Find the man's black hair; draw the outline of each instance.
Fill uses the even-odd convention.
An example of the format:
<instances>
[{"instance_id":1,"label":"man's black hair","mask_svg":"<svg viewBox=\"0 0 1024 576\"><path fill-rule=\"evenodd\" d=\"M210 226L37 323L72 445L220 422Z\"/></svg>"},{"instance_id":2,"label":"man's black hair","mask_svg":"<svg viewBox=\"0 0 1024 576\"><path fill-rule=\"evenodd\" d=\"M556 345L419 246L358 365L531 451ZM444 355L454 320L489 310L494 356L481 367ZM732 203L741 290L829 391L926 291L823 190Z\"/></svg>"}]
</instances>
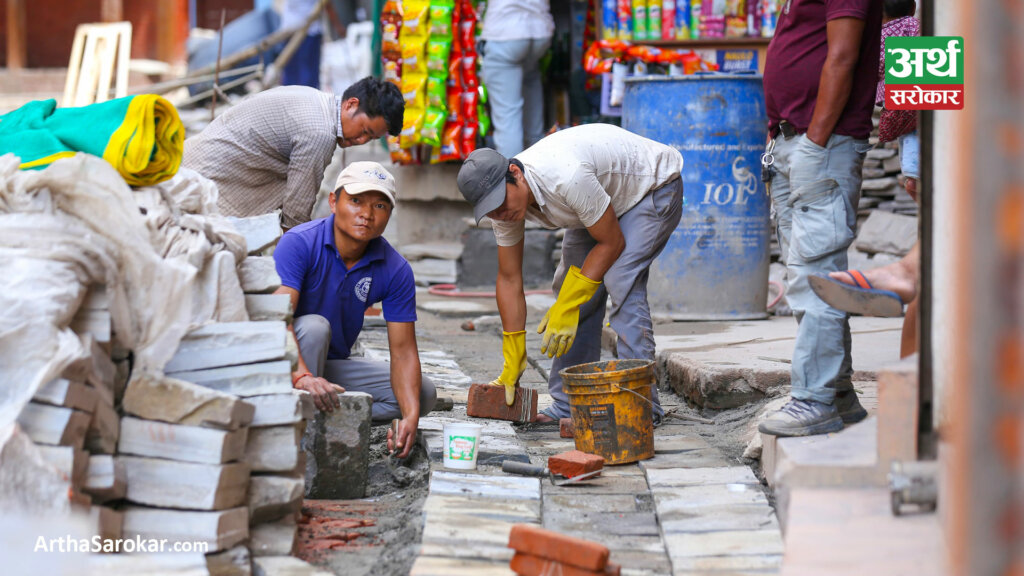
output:
<instances>
[{"instance_id":1,"label":"man's black hair","mask_svg":"<svg viewBox=\"0 0 1024 576\"><path fill-rule=\"evenodd\" d=\"M883 10L886 16L890 18L899 18L907 16L911 16L914 14L916 6L915 0L885 0L883 6Z\"/></svg>"},{"instance_id":2,"label":"man's black hair","mask_svg":"<svg viewBox=\"0 0 1024 576\"><path fill-rule=\"evenodd\" d=\"M392 136L398 136L402 130L405 104L401 91L395 84L368 76L348 87L344 92L342 98L346 101L353 97L359 100L358 112L365 114L370 118L383 117L387 126L387 132Z\"/></svg>"},{"instance_id":3,"label":"man's black hair","mask_svg":"<svg viewBox=\"0 0 1024 576\"><path fill-rule=\"evenodd\" d=\"M505 175L505 179L506 183L515 185L516 183L514 175L512 171L508 169ZM524 165L517 159L513 158L509 160L509 166L514 165L518 167L520 171L524 171Z\"/></svg>"}]
</instances>

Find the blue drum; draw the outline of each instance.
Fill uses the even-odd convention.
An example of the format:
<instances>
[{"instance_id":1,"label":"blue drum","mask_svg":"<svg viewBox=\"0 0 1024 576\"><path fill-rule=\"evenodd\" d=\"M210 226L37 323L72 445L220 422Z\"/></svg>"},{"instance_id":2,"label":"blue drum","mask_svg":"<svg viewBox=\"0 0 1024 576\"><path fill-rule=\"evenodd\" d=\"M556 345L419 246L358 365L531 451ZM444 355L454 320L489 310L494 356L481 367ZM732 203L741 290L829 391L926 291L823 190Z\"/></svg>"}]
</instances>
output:
<instances>
[{"instance_id":1,"label":"blue drum","mask_svg":"<svg viewBox=\"0 0 1024 576\"><path fill-rule=\"evenodd\" d=\"M715 74L683 76L644 76L627 78L622 110L622 126L627 130L678 149L683 157L684 205L680 223L652 267L649 285L651 312L677 320L739 320L766 318L770 233L769 198L760 177L760 157L765 148L767 123L761 75Z\"/></svg>"}]
</instances>

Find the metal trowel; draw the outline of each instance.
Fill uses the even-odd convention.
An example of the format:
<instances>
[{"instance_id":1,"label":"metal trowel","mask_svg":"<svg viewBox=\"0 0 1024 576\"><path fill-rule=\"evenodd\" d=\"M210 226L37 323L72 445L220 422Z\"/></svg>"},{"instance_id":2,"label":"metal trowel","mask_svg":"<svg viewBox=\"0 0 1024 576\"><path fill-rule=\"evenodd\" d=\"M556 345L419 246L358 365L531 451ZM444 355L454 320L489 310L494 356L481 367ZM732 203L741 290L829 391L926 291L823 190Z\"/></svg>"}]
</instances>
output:
<instances>
[{"instance_id":1,"label":"metal trowel","mask_svg":"<svg viewBox=\"0 0 1024 576\"><path fill-rule=\"evenodd\" d=\"M502 461L502 471L506 473L528 476L541 477L547 477L553 485L560 486L574 484L588 479L601 473L600 469L565 479L560 480L556 480L547 467L538 465L508 460Z\"/></svg>"}]
</instances>

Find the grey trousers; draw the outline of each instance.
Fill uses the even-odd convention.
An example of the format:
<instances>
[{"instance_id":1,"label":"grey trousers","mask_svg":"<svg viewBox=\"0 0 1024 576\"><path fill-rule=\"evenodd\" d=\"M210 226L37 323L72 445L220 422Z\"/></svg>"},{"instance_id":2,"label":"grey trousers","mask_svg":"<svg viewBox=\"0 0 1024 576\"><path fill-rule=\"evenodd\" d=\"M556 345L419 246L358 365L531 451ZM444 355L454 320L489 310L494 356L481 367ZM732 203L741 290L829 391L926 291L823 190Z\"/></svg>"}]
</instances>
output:
<instances>
[{"instance_id":1,"label":"grey trousers","mask_svg":"<svg viewBox=\"0 0 1024 576\"><path fill-rule=\"evenodd\" d=\"M371 395L373 400L371 416L374 421L385 421L402 417L397 400L391 385L390 364L358 358L340 359L327 359L331 334L331 325L324 317L313 314L295 318L293 326L300 351L307 366L314 376L321 377L350 391L364 392ZM434 383L423 375L420 391L420 416L424 416L435 408L436 392Z\"/></svg>"},{"instance_id":2,"label":"grey trousers","mask_svg":"<svg viewBox=\"0 0 1024 576\"><path fill-rule=\"evenodd\" d=\"M681 218L683 190L682 178L677 179L653 191L618 219L626 243L625 249L606 274L600 287L591 299L580 308L580 318L576 338L571 348L562 356L554 359L549 377L549 390L554 402L549 412L560 419L571 416L568 401L559 371L565 368L600 360L602 330L607 298L611 298L609 321L617 336L618 358L654 360L655 356L653 325L647 297L647 287L650 265L661 252ZM557 294L570 266L581 266L596 242L585 229L566 230L562 246L562 255L553 283L553 289ZM660 418L663 414L656 387L652 387L653 412Z\"/></svg>"}]
</instances>

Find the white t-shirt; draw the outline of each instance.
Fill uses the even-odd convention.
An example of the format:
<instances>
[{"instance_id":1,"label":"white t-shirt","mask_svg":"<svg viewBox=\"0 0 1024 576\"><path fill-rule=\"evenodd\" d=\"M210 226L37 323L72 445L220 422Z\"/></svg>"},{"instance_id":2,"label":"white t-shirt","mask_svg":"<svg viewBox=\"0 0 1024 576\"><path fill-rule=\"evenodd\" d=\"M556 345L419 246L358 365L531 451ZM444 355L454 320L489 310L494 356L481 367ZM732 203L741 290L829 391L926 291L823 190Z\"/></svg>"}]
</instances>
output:
<instances>
[{"instance_id":1,"label":"white t-shirt","mask_svg":"<svg viewBox=\"0 0 1024 576\"><path fill-rule=\"evenodd\" d=\"M683 161L680 151L609 124L587 124L556 132L516 156L524 165L524 176L539 207L530 206L526 214L528 219L550 229L563 228L574 229L590 227L598 221L610 204L616 216L620 217L652 191L680 177ZM525 222L504 222L496 220L492 222L498 246L513 246L523 238Z\"/></svg>"},{"instance_id":2,"label":"white t-shirt","mask_svg":"<svg viewBox=\"0 0 1024 576\"><path fill-rule=\"evenodd\" d=\"M549 0L490 0L487 4L480 38L485 40L496 41L518 40L532 38L547 38L553 36L554 26L553 19L549 7Z\"/></svg>"}]
</instances>

